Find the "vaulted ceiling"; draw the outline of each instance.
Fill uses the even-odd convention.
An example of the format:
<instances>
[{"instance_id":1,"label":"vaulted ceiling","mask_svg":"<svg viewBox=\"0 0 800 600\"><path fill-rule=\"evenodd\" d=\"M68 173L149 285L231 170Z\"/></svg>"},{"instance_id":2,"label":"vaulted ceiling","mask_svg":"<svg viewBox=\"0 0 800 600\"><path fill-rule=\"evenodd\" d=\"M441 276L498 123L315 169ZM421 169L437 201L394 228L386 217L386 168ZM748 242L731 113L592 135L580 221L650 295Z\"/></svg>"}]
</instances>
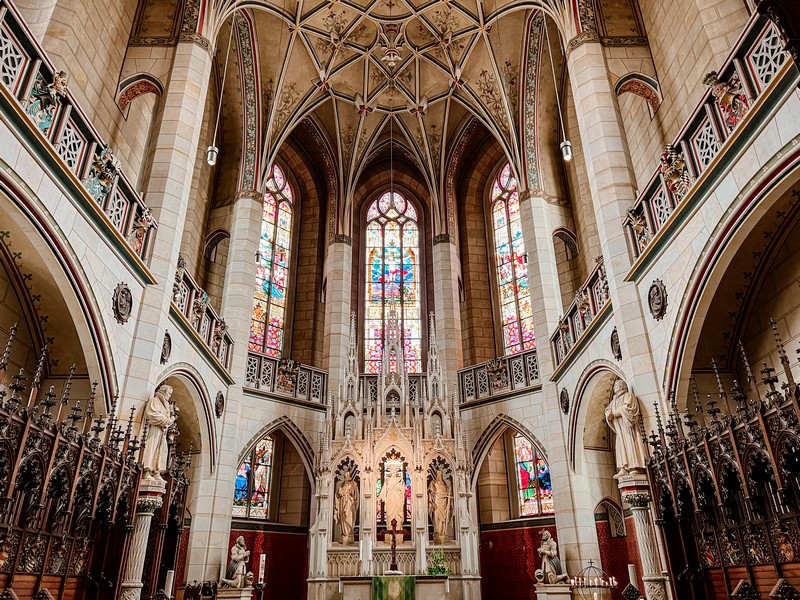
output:
<instances>
[{"instance_id":1,"label":"vaulted ceiling","mask_svg":"<svg viewBox=\"0 0 800 600\"><path fill-rule=\"evenodd\" d=\"M213 4L208 29L218 28L217 45L220 59L225 56L232 15L234 24L233 48L226 81L225 122L245 124L243 170L252 170L251 185L257 189L286 139L302 123L315 130L316 135L327 147L336 196L350 199L362 170L389 144L417 166L434 201L446 195L447 164L461 132L470 120L477 120L498 140L515 169L526 161L524 105L526 94L536 93L525 81L538 73L539 47L546 44L542 26L544 12L554 17L551 37L572 28L573 0L299 0L254 1ZM537 63L528 69L528 55L534 56Z\"/></svg>"}]
</instances>

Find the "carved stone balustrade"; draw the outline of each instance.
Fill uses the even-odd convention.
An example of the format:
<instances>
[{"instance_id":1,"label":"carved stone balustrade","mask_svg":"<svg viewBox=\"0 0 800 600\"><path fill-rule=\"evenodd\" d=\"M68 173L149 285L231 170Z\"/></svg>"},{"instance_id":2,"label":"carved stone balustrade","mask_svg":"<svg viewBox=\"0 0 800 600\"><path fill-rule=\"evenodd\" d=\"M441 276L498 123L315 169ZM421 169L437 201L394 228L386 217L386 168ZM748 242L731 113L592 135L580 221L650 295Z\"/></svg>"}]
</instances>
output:
<instances>
[{"instance_id":1,"label":"carved stone balustrade","mask_svg":"<svg viewBox=\"0 0 800 600\"><path fill-rule=\"evenodd\" d=\"M459 370L459 379L460 395L462 403L489 399L527 391L540 384L539 364L536 348L524 352L499 358L463 369Z\"/></svg>"},{"instance_id":2,"label":"carved stone balustrade","mask_svg":"<svg viewBox=\"0 0 800 600\"><path fill-rule=\"evenodd\" d=\"M660 232L670 221L673 214L694 195L702 192L700 183L710 180L719 155L733 143L741 123L757 118L750 109L769 111L758 102L790 59L788 54L783 48L778 29L764 17L755 14L728 59L718 72L709 73L703 80L708 89L675 141L667 147L649 182L645 185L636 201L629 210L625 222L630 252L635 260L641 256Z\"/></svg>"}]
</instances>

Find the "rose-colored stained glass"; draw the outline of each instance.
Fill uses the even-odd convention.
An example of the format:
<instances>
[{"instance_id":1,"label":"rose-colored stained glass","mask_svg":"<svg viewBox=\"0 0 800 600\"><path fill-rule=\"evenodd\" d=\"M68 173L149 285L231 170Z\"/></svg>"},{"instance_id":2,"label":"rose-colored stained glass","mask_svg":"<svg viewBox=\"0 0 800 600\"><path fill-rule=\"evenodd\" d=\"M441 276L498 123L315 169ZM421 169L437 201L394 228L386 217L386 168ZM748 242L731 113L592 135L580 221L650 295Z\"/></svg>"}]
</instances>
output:
<instances>
[{"instance_id":1,"label":"rose-colored stained glass","mask_svg":"<svg viewBox=\"0 0 800 600\"><path fill-rule=\"evenodd\" d=\"M277 357L281 356L284 336L286 292L289 281L289 258L293 220L292 195L290 186L284 174L278 166L274 165L266 187L263 203L261 234L256 269L256 281L250 331L249 349Z\"/></svg>"},{"instance_id":2,"label":"rose-colored stained glass","mask_svg":"<svg viewBox=\"0 0 800 600\"><path fill-rule=\"evenodd\" d=\"M491 209L494 238L496 273L503 328L503 341L505 354L512 354L535 347L535 341L526 258L526 252L522 232L518 188L508 163L501 170L492 187L491 198Z\"/></svg>"},{"instance_id":3,"label":"rose-colored stained glass","mask_svg":"<svg viewBox=\"0 0 800 600\"><path fill-rule=\"evenodd\" d=\"M420 238L416 211L411 203L399 194L387 192L371 204L367 212L366 242L365 341L365 371L369 373L380 373L383 354L383 341L388 320L389 302L396 302L397 317L403 321L401 330L405 362L405 372L418 373L421 368L421 332L422 328L419 267L420 263L419 252Z\"/></svg>"},{"instance_id":4,"label":"rose-colored stained glass","mask_svg":"<svg viewBox=\"0 0 800 600\"><path fill-rule=\"evenodd\" d=\"M554 508L549 468L546 462L537 449L526 437L517 433L514 437L514 451L517 473L519 512L520 517L535 516L554 513Z\"/></svg>"}]
</instances>

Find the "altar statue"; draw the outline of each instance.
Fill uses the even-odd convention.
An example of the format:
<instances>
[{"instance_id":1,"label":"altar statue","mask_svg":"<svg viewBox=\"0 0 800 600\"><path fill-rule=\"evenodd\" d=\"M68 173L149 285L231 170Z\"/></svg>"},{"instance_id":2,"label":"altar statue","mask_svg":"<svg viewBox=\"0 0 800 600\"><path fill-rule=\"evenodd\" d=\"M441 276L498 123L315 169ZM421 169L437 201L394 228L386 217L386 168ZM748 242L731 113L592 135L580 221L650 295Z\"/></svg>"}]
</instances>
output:
<instances>
[{"instance_id":1,"label":"altar statue","mask_svg":"<svg viewBox=\"0 0 800 600\"><path fill-rule=\"evenodd\" d=\"M379 495L378 499L384 501L385 511L385 521L388 527L394 518L401 528L404 521L406 489L399 466L395 466L391 468L389 473L384 476L383 486Z\"/></svg>"},{"instance_id":2,"label":"altar statue","mask_svg":"<svg viewBox=\"0 0 800 600\"><path fill-rule=\"evenodd\" d=\"M605 410L605 417L609 427L616 435L615 453L616 463L619 470L615 478L631 473L644 472L646 464L645 454L639 431L640 406L637 398L629 391L626 383L619 377L614 384L612 398Z\"/></svg>"},{"instance_id":3,"label":"altar statue","mask_svg":"<svg viewBox=\"0 0 800 600\"><path fill-rule=\"evenodd\" d=\"M358 510L359 498L358 484L354 481L350 470L345 470L343 474L343 480L339 485L334 503L334 520L338 522L340 527L342 536L341 543L345 545L353 543L353 534L356 516Z\"/></svg>"},{"instance_id":4,"label":"altar statue","mask_svg":"<svg viewBox=\"0 0 800 600\"><path fill-rule=\"evenodd\" d=\"M148 431L146 444L142 459L145 479L152 479L160 483L164 483L161 473L167 469L168 449L168 431L175 421L176 417L173 407L169 401L173 391L171 386L162 384L151 399L145 404L144 417L148 424Z\"/></svg>"},{"instance_id":5,"label":"altar statue","mask_svg":"<svg viewBox=\"0 0 800 600\"><path fill-rule=\"evenodd\" d=\"M248 572L246 568L246 564L250 557L250 551L246 549L244 537L240 535L231 549L231 556L229 564L227 568L225 577L220 579L220 587L240 589L252 586L254 577L252 572Z\"/></svg>"},{"instance_id":6,"label":"altar statue","mask_svg":"<svg viewBox=\"0 0 800 600\"><path fill-rule=\"evenodd\" d=\"M447 540L448 526L451 518L452 510L452 496L450 488L448 484L443 477L443 470L437 469L435 478L430 481L428 488L428 494L429 510L434 528L434 543L442 544Z\"/></svg>"},{"instance_id":7,"label":"altar statue","mask_svg":"<svg viewBox=\"0 0 800 600\"><path fill-rule=\"evenodd\" d=\"M537 583L554 584L565 582L568 577L567 573L563 567L557 554L557 544L548 530L542 531L542 541L540 546L537 551L542 558L542 567L534 572Z\"/></svg>"}]
</instances>

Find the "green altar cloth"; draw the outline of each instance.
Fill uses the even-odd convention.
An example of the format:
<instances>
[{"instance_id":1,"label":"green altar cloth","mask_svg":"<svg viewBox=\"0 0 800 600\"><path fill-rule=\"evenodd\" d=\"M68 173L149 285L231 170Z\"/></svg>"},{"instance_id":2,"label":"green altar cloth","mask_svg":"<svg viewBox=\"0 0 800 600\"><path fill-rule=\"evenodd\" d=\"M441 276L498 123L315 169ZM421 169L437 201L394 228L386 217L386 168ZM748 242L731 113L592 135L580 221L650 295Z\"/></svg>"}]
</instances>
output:
<instances>
[{"instance_id":1,"label":"green altar cloth","mask_svg":"<svg viewBox=\"0 0 800 600\"><path fill-rule=\"evenodd\" d=\"M415 600L415 577L411 576L381 576L372 578L372 600Z\"/></svg>"}]
</instances>

